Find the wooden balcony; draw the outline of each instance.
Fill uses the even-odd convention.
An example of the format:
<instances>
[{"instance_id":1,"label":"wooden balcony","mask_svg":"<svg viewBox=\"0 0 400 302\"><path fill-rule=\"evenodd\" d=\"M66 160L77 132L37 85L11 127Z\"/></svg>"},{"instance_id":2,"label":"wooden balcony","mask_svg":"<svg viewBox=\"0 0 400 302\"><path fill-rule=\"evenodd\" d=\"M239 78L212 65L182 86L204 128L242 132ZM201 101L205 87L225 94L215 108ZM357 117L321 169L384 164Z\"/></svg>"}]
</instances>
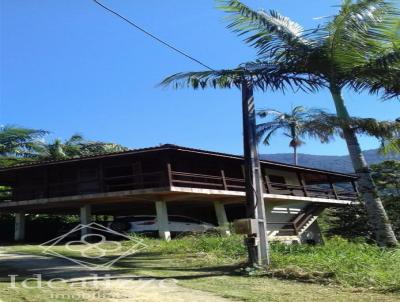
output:
<instances>
[{"instance_id":1,"label":"wooden balcony","mask_svg":"<svg viewBox=\"0 0 400 302\"><path fill-rule=\"evenodd\" d=\"M145 173L115 176L111 177L97 177L96 179L84 180L66 181L59 183L48 182L44 185L33 185L25 186L17 190L7 187L0 190L0 201L17 201L80 195L113 192L150 189L180 187L241 192L245 192L245 182L243 178L234 178L227 176L222 169L219 175L198 174L181 171L173 171L169 166L163 171L158 171ZM316 185L296 185L270 182L266 176L265 185L265 193L293 196L353 201L357 199L357 192L353 189L340 189L332 183ZM329 188L323 188L322 185L329 186ZM355 188L353 185L348 188Z\"/></svg>"}]
</instances>

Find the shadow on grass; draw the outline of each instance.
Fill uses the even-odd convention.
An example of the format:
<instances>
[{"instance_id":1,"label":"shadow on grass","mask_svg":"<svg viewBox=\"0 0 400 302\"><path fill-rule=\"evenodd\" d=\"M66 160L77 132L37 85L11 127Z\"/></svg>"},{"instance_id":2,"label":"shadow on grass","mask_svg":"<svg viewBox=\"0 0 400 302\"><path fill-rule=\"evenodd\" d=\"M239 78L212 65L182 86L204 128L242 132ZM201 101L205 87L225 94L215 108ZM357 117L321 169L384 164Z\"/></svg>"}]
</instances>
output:
<instances>
[{"instance_id":1,"label":"shadow on grass","mask_svg":"<svg viewBox=\"0 0 400 302\"><path fill-rule=\"evenodd\" d=\"M79 265L68 259L19 253L13 253L7 258L2 259L0 271L0 282L10 282L10 275L17 275L16 280L18 281L33 277L37 274L41 274L41 279L45 281L56 278L71 279L82 279L89 280L95 276L108 276L112 279L127 278L135 279L140 278L164 279L169 278L180 280L194 279L225 275L237 275L236 271L239 266L235 265L211 266L177 266L173 264L184 261L188 258L177 258L170 255L163 255L156 253L147 252L128 256L116 262L111 269L92 269ZM119 258L118 257L104 257L100 260L91 259L91 262L98 265ZM88 261L83 257L70 257L71 259L81 261Z\"/></svg>"}]
</instances>

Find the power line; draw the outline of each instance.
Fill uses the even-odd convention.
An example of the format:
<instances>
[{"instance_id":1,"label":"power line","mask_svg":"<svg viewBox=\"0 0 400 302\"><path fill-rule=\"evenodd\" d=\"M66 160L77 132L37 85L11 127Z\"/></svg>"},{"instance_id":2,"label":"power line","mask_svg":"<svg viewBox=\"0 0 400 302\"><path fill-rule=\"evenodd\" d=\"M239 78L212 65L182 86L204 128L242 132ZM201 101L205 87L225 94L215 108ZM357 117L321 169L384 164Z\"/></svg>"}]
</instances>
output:
<instances>
[{"instance_id":1,"label":"power line","mask_svg":"<svg viewBox=\"0 0 400 302\"><path fill-rule=\"evenodd\" d=\"M129 24L152 38L176 52L195 62L212 71L214 71L214 69L205 64L186 53L180 50L169 43L164 41L136 24L120 14L119 13L104 5L97 0L93 0L95 3L111 13L115 15Z\"/></svg>"}]
</instances>

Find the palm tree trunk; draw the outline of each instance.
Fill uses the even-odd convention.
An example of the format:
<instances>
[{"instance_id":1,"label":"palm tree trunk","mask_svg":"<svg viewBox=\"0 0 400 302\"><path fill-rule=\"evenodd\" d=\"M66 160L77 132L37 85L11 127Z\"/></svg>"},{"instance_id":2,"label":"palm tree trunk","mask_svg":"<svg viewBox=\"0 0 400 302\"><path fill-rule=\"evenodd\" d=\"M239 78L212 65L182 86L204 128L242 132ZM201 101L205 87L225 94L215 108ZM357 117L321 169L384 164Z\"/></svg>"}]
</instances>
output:
<instances>
[{"instance_id":1,"label":"palm tree trunk","mask_svg":"<svg viewBox=\"0 0 400 302\"><path fill-rule=\"evenodd\" d=\"M374 182L371 176L370 170L361 149L354 130L347 126L343 125L342 127L344 138L346 142L353 167L359 179L358 181L359 191L361 193L367 213L370 226L375 236L376 242L381 246L395 246L398 244L387 214L380 199ZM331 93L336 107L337 117L345 119L350 117L344 103L340 87L331 87Z\"/></svg>"},{"instance_id":2,"label":"palm tree trunk","mask_svg":"<svg viewBox=\"0 0 400 302\"><path fill-rule=\"evenodd\" d=\"M294 155L293 153L294 159L294 164L297 165L298 164L298 160L297 147L295 146L293 147L294 151Z\"/></svg>"}]
</instances>

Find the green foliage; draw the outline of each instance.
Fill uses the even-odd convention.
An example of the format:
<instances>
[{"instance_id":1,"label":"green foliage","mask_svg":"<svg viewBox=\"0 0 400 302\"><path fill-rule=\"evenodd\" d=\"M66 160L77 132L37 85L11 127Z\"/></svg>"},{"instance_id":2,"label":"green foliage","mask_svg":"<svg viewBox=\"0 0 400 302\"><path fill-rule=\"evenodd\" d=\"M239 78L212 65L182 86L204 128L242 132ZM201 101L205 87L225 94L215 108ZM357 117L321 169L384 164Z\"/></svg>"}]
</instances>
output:
<instances>
[{"instance_id":1,"label":"green foliage","mask_svg":"<svg viewBox=\"0 0 400 302\"><path fill-rule=\"evenodd\" d=\"M43 130L39 130L12 126L4 126L0 128L0 167L4 167L20 163L28 163L37 159L38 153L43 144L41 140L48 132Z\"/></svg>"},{"instance_id":2,"label":"green foliage","mask_svg":"<svg viewBox=\"0 0 400 302\"><path fill-rule=\"evenodd\" d=\"M140 237L149 248L151 252L166 254L193 253L193 254L200 253L204 253L221 260L224 259L239 259L245 255L246 251L243 244L243 237L238 235L234 235L227 237L223 237L216 235L200 234L198 235L190 235L177 238L167 242L144 237Z\"/></svg>"},{"instance_id":3,"label":"green foliage","mask_svg":"<svg viewBox=\"0 0 400 302\"><path fill-rule=\"evenodd\" d=\"M373 177L378 188L386 210L390 220L393 226L393 229L397 237L400 238L400 160L388 160L376 165L372 165L371 168L373 172Z\"/></svg>"},{"instance_id":4,"label":"green foliage","mask_svg":"<svg viewBox=\"0 0 400 302\"><path fill-rule=\"evenodd\" d=\"M393 139L400 130L400 121L380 121L373 118L364 118L356 117L340 118L335 115L320 109L308 109L302 106L296 106L288 113L282 112L272 109L260 110L257 115L268 120L257 125L257 136L259 141L262 140L265 145L269 145L273 135L280 131L286 136L290 138L289 146L294 149L295 155L295 164L297 164L297 148L304 144L303 138L307 137L317 139L322 143L328 143L333 140L337 136L343 137L343 128L351 128L356 134L372 136L382 141Z\"/></svg>"},{"instance_id":5,"label":"green foliage","mask_svg":"<svg viewBox=\"0 0 400 302\"><path fill-rule=\"evenodd\" d=\"M364 118L351 116L344 118L338 116L321 110L318 111L310 117L310 122L308 126L311 127L320 128L331 131L332 133L343 137L342 129L351 128L355 134L372 136L381 141L393 139L400 130L400 123L398 120L392 121L386 120L380 121L373 118Z\"/></svg>"},{"instance_id":6,"label":"green foliage","mask_svg":"<svg viewBox=\"0 0 400 302\"><path fill-rule=\"evenodd\" d=\"M395 153L400 154L400 139L398 134L397 137L383 142L383 145L380 150L382 154L391 154Z\"/></svg>"},{"instance_id":7,"label":"green foliage","mask_svg":"<svg viewBox=\"0 0 400 302\"><path fill-rule=\"evenodd\" d=\"M348 286L365 287L372 287L382 289L400 291L400 277L397 273L400 269L400 250L381 249L377 246L365 243L349 242L338 237L335 237L326 241L324 246L294 245L286 246L288 245L277 244L272 246L272 259L273 267L277 269L286 269L292 274L297 271L299 274L306 272L312 278L316 276L313 272L319 272L321 276L329 281L333 280L342 285Z\"/></svg>"},{"instance_id":8,"label":"green foliage","mask_svg":"<svg viewBox=\"0 0 400 302\"><path fill-rule=\"evenodd\" d=\"M276 110L269 109L265 110L259 110L258 115L262 118L271 118L271 120L257 125L257 135L260 140L264 138L263 143L269 145L271 136L278 130L283 130L285 135L291 139L290 146L292 147L296 146L297 147L303 144L302 138L306 136L319 139L322 143L326 143L333 139L334 130L331 128L325 127L316 127L315 123L311 123L316 115L323 111L316 109L308 109L302 106L296 106L288 113L280 112ZM324 126L324 123L320 124Z\"/></svg>"},{"instance_id":9,"label":"green foliage","mask_svg":"<svg viewBox=\"0 0 400 302\"><path fill-rule=\"evenodd\" d=\"M366 243L361 240L353 243L338 237L334 237L325 241L325 245L287 245L279 243L272 243L270 247L272 264L267 270L249 273L255 275L250 283L272 276L276 278L336 285L373 289L381 291L393 291L400 292L400 250L381 248L375 245ZM197 269L202 273L212 269L223 270L225 275L236 276L243 273L247 254L243 244L243 236L235 235L228 237L221 237L216 235L205 234L201 235L183 236L167 242L157 239L138 236L147 247L135 256L129 257L115 264L116 268L122 268L126 274L129 267L134 274L160 274L165 277L166 269L170 269L173 276L180 276L187 277L189 272ZM8 247L4 251L19 252L41 255L42 250L36 245ZM61 245L57 247L57 253L71 257L80 253L73 254ZM149 259L150 263L143 266L140 272L136 271L144 259ZM132 241L123 242L124 251L132 247ZM155 265L158 258L164 261L161 269ZM222 275L212 275L218 278ZM200 281L195 276L195 281ZM232 272L233 268L238 270Z\"/></svg>"},{"instance_id":10,"label":"green foliage","mask_svg":"<svg viewBox=\"0 0 400 302\"><path fill-rule=\"evenodd\" d=\"M329 237L339 235L351 241L356 240L361 237L370 242L374 241L369 224L365 207L362 205L355 205L344 208L330 209L325 212L319 219L321 222L324 234ZM387 196L381 198L392 226L394 232L397 238L400 238L400 197Z\"/></svg>"},{"instance_id":11,"label":"green foliage","mask_svg":"<svg viewBox=\"0 0 400 302\"><path fill-rule=\"evenodd\" d=\"M360 241L356 242L351 242L338 237L334 237L325 241L325 245L288 245L277 243L271 243L271 254L272 266L265 274L269 276L295 280L337 284L348 286L373 288L383 290L400 291L400 250L383 249L377 246ZM166 256L171 255L184 261L191 261L187 258L198 257L198 265L203 267L208 265L244 263L246 256L246 251L243 244L243 236L235 235L228 237L223 237L212 235L198 235L178 238L168 242L161 241L157 239L143 238L144 242L148 247L145 251ZM191 265L197 265L192 261Z\"/></svg>"},{"instance_id":12,"label":"green foliage","mask_svg":"<svg viewBox=\"0 0 400 302\"><path fill-rule=\"evenodd\" d=\"M244 79L251 83L255 88L264 91L268 90L275 91L280 90L284 91L289 87L293 88L295 87L304 91L316 91L319 85L319 81L312 77L304 75L282 71L285 67L281 63L279 67L276 64L266 61L260 63L256 61L243 64L237 68L229 70L218 70L194 72L186 72L177 73L166 78L159 84L162 86L172 86L178 88L190 87L194 89L217 88L225 89L228 88L240 88L243 83Z\"/></svg>"},{"instance_id":13,"label":"green foliage","mask_svg":"<svg viewBox=\"0 0 400 302\"><path fill-rule=\"evenodd\" d=\"M45 160L59 160L108 153L119 152L129 150L118 144L96 141L86 140L83 136L76 134L64 141L57 139L50 143L46 143L43 138L48 132L43 130L39 130L8 126L0 128L0 167L7 167L16 165L27 164Z\"/></svg>"},{"instance_id":14,"label":"green foliage","mask_svg":"<svg viewBox=\"0 0 400 302\"><path fill-rule=\"evenodd\" d=\"M371 166L372 175L377 186L382 201L393 227L396 237L400 238L400 160L388 160ZM350 240L357 237L363 237L372 242L372 235L369 229L367 215L364 206L361 204L353 206L335 209L328 209L320 219L324 228L324 233L329 236L339 235Z\"/></svg>"},{"instance_id":15,"label":"green foliage","mask_svg":"<svg viewBox=\"0 0 400 302\"><path fill-rule=\"evenodd\" d=\"M361 237L369 242L373 242L373 235L369 226L367 214L364 205L360 204L361 205L356 205L348 206L341 208L337 208L327 209L323 214L318 220L321 224L322 231L326 236L330 237L338 235L349 240L355 240Z\"/></svg>"},{"instance_id":16,"label":"green foliage","mask_svg":"<svg viewBox=\"0 0 400 302\"><path fill-rule=\"evenodd\" d=\"M383 92L388 97L394 97L400 90L400 86L397 80L400 74L399 9L391 1L375 0L344 1L337 14L324 20L318 27L305 30L297 23L274 11L254 10L237 0L218 0L221 9L227 13L228 28L240 36L244 37L244 41L259 52L255 61L241 64L236 69L199 72L179 73L164 80L162 85L186 86L196 88L216 87L223 88L238 87L244 77L259 89L285 90L291 88L309 89L314 90L324 87L340 90L345 87L349 87L356 91L366 90L372 93Z\"/></svg>"},{"instance_id":17,"label":"green foliage","mask_svg":"<svg viewBox=\"0 0 400 302\"><path fill-rule=\"evenodd\" d=\"M297 151L298 147L304 144L303 138L308 137L317 139L322 143L327 143L334 139L334 135L338 133L338 128L321 117L330 115L321 109L308 109L302 106L295 106L290 113L281 112L273 109L261 110L258 113L259 117L263 118L267 118L267 121L257 125L257 137L260 142L262 139L264 144L269 145L271 137L279 131L283 131L284 135L290 138L289 146L294 150L294 164L298 164Z\"/></svg>"},{"instance_id":18,"label":"green foliage","mask_svg":"<svg viewBox=\"0 0 400 302\"><path fill-rule=\"evenodd\" d=\"M393 227L393 231L395 232L397 238L400 238L400 197L398 196L386 196L388 197L383 197L384 205L384 206L386 210Z\"/></svg>"},{"instance_id":19,"label":"green foliage","mask_svg":"<svg viewBox=\"0 0 400 302\"><path fill-rule=\"evenodd\" d=\"M246 35L244 41L257 49L258 55L262 57L270 53L275 53L281 55L295 49L299 51L309 49L313 42L305 37L302 26L286 17L273 10L267 12L263 10L255 11L239 1L235 0L223 0L218 2L220 9L224 11L228 14L226 18L229 23L227 27L240 36Z\"/></svg>"},{"instance_id":20,"label":"green foliage","mask_svg":"<svg viewBox=\"0 0 400 302\"><path fill-rule=\"evenodd\" d=\"M254 10L237 0L221 0L221 7L228 15L228 28L240 36L246 37L244 42L257 49L258 53L253 62L246 62L231 70L216 70L175 74L165 79L161 84L181 87L204 88L208 87L221 88L240 87L241 82L263 91L272 90L300 89L314 91L324 88L329 89L336 109L336 114L350 153L354 170L364 179L365 185L359 188L363 198L370 198L369 192L377 193L374 185L363 171L367 169L356 134L366 134L387 139L387 125L379 124L373 119L357 119L354 128L348 124L350 116L342 96L343 89L348 88L355 92L367 91L372 94L381 93L387 98L400 96L400 85L398 79L400 75L400 10L393 2L384 0L347 0L343 1L337 14L324 18L324 22L314 29L303 30L299 24L273 11ZM385 223L381 217L385 217L385 211L378 200L371 198L370 202L377 204L368 214L370 218L376 216L374 228L378 230L375 235L382 245L395 245L396 241L389 227L384 229ZM295 145L301 141L293 141ZM383 236L376 236L379 232Z\"/></svg>"},{"instance_id":21,"label":"green foliage","mask_svg":"<svg viewBox=\"0 0 400 302\"><path fill-rule=\"evenodd\" d=\"M84 137L78 134L75 134L68 139L63 142L61 140L57 139L50 143L44 145L39 155L41 160L59 160L71 158L75 158L85 156L95 155L107 153L126 151L128 149L118 144L86 140Z\"/></svg>"},{"instance_id":22,"label":"green foliage","mask_svg":"<svg viewBox=\"0 0 400 302\"><path fill-rule=\"evenodd\" d=\"M381 196L385 197L389 196L398 197L400 198L400 160L389 160L381 163L377 164L371 166L373 173L372 175L379 190Z\"/></svg>"}]
</instances>

